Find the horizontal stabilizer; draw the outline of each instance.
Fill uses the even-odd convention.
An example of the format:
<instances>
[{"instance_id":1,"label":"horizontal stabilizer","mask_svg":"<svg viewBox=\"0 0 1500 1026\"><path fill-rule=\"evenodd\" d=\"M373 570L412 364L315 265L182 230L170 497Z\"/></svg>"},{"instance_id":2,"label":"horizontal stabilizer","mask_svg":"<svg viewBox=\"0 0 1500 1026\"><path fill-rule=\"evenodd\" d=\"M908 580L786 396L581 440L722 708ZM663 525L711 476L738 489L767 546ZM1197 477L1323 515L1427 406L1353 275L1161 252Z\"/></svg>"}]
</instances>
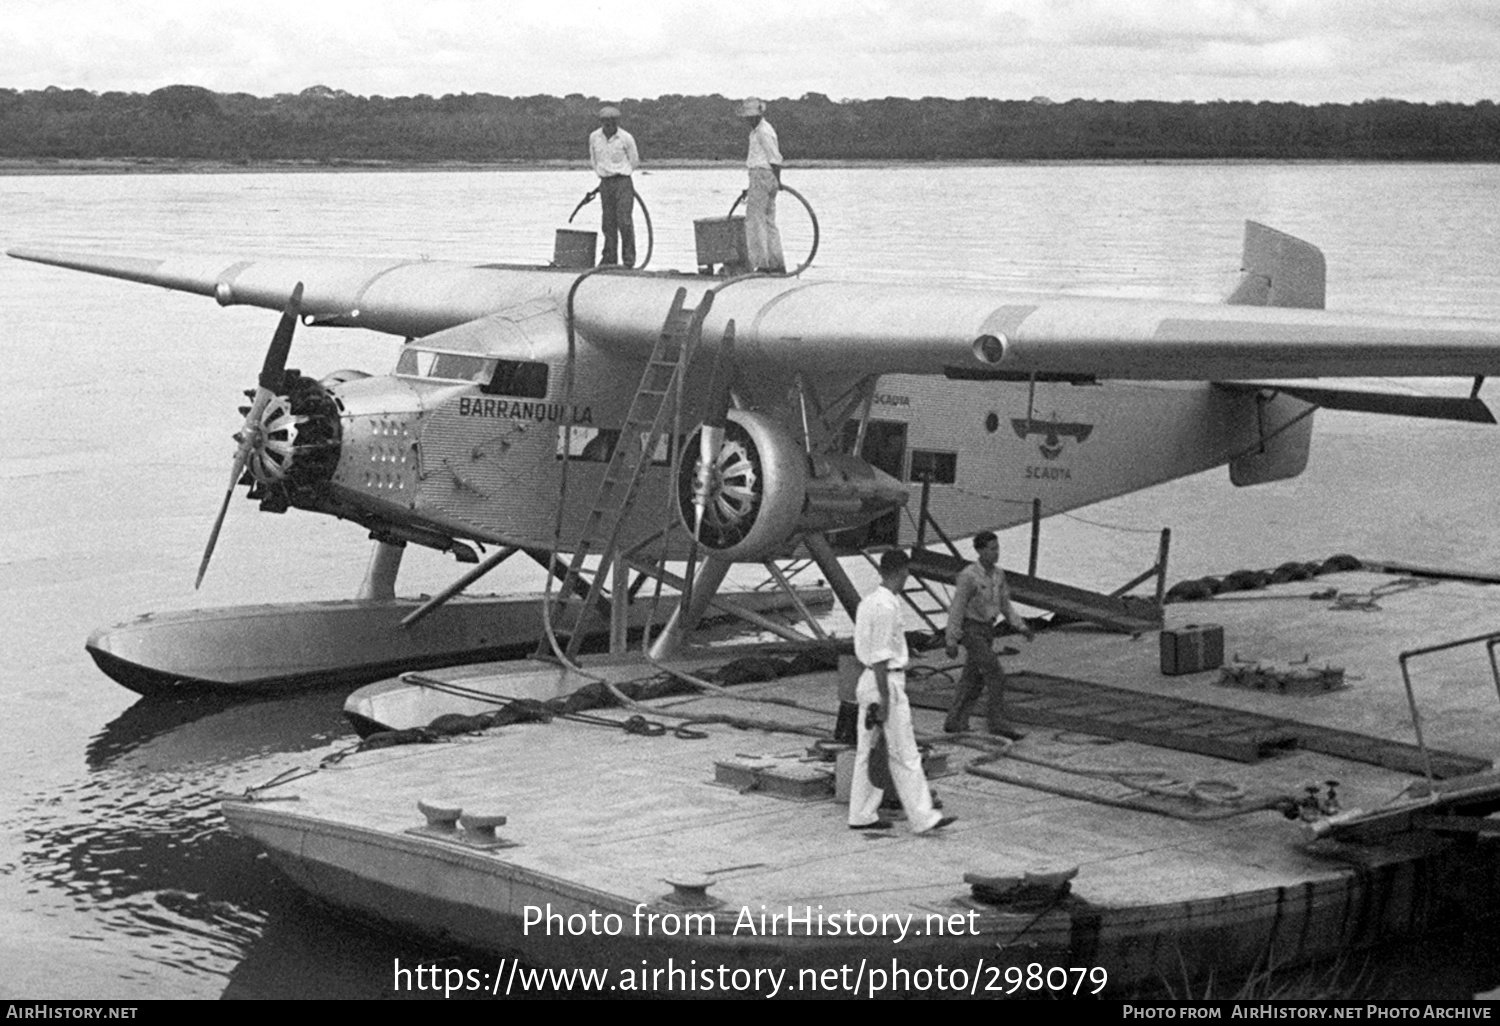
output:
<instances>
[{"instance_id":1,"label":"horizontal stabilizer","mask_svg":"<svg viewBox=\"0 0 1500 1026\"><path fill-rule=\"evenodd\" d=\"M1483 401L1476 397L1448 397L1332 388L1294 383L1270 381L1262 382L1236 381L1216 383L1216 387L1243 392L1273 391L1328 409L1490 424L1496 423L1496 419Z\"/></svg>"}]
</instances>

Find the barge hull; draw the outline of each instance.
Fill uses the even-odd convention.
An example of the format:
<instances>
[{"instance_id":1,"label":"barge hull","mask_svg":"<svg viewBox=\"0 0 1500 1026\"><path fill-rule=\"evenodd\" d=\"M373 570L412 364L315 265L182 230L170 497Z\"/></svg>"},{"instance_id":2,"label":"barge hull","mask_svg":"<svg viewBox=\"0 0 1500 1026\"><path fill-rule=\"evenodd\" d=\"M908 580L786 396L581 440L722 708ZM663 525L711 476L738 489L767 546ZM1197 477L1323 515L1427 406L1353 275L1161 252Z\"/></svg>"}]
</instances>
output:
<instances>
[{"instance_id":1,"label":"barge hull","mask_svg":"<svg viewBox=\"0 0 1500 1026\"><path fill-rule=\"evenodd\" d=\"M1417 857L1395 858L1299 885L1171 904L1110 909L1067 903L1062 908L1002 912L974 903L982 929L972 937L853 938L812 935L799 927L764 938L750 932L762 909L719 909L708 936L637 936L637 924L685 919L699 912L659 900L633 904L453 844L323 823L252 802L224 806L233 829L255 841L297 885L333 906L413 931L433 941L550 968L595 967L617 975L647 966L724 964L748 970L787 970L794 981L802 969L818 972L858 967L965 970L979 994L1005 993L1005 969L1032 966L1104 969L1110 988L1204 977L1229 965L1260 967L1303 964L1405 938L1470 918L1476 908L1493 908L1500 893L1500 862L1442 843ZM618 916L619 937L604 933L608 915ZM792 910L815 923L820 913L806 905ZM933 914L949 921L966 910L955 906Z\"/></svg>"}]
</instances>

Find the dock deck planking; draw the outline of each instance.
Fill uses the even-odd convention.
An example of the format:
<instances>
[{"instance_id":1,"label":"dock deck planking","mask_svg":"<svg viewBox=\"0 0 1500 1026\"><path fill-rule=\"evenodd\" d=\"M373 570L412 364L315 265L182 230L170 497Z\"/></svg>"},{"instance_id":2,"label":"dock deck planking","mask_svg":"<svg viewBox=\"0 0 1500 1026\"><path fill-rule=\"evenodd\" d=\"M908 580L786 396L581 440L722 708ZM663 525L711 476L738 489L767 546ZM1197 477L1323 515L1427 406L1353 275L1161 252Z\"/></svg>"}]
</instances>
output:
<instances>
[{"instance_id":1,"label":"dock deck planking","mask_svg":"<svg viewBox=\"0 0 1500 1026\"><path fill-rule=\"evenodd\" d=\"M1284 933L1299 922L1340 922L1360 903L1357 940L1402 922L1421 919L1413 858L1424 846L1408 837L1374 847L1310 841L1303 825L1266 810L1199 822L1108 805L963 773L964 766L986 754L941 735L942 711L918 707L913 714L918 733L944 748L956 772L934 784L957 823L933 837L913 837L902 822L883 834L848 831L845 805L833 800L798 802L714 783L716 759L802 752L813 739L790 734L750 732L719 724L697 726L708 738L645 737L590 723L516 724L443 743L358 754L293 786L300 800L282 808L314 834L332 824L391 836L420 824L416 801L434 798L511 817L498 833L518 846L464 859L481 872L521 873L557 894L625 912L640 902L658 908L670 877L712 875L711 894L731 910L823 905L828 911L950 913L978 908L991 925L1021 922L1014 912L972 904L963 874L1016 875L1080 867L1069 899L1108 918L1088 945L1115 944L1141 972L1156 964L1133 948L1128 931L1141 930L1154 951L1173 931L1234 931L1250 919ZM1214 673L1162 678L1154 643L1083 629L1046 632L1006 666L1255 713L1409 742L1410 724L1395 658L1400 649L1472 632L1477 599L1500 620L1500 599L1447 582L1389 598L1389 612L1325 611L1304 597L1169 607L1169 621L1223 621L1230 651L1269 659L1265 638L1278 638L1274 655L1346 666L1356 679L1352 689L1323 695L1287 696L1219 686ZM1070 732L1037 728L1014 749L1074 767L1156 769L1182 780L1213 780L1296 797L1304 784L1337 779L1344 808L1380 806L1413 782L1412 774L1321 752L1294 750L1243 763L1131 741L1083 744ZM1483 653L1418 669L1428 742L1481 758L1492 757L1500 731L1500 707ZM822 714L708 694L648 702L663 723L678 715L731 715L829 727L837 705L834 673L739 686L736 695L797 698ZM1077 947L1081 919L1042 909L1028 935ZM1382 882L1378 900L1350 883L1358 875ZM621 722L635 712L616 708L587 715ZM1041 768L1002 758L1005 769L1023 775ZM1302 926L1295 950L1314 950ZM457 847L423 840L419 851Z\"/></svg>"}]
</instances>

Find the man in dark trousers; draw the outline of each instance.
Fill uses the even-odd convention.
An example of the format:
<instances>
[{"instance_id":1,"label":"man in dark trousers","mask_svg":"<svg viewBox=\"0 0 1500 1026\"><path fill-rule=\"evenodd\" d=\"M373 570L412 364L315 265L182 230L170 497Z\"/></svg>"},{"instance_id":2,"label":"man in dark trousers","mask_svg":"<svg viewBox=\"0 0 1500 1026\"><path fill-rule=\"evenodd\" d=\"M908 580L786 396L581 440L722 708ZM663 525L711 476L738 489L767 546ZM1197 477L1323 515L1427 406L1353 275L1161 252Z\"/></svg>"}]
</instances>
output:
<instances>
[{"instance_id":1,"label":"man in dark trousers","mask_svg":"<svg viewBox=\"0 0 1500 1026\"><path fill-rule=\"evenodd\" d=\"M960 642L966 650L966 662L945 727L947 733L966 733L971 710L982 693L988 688L987 725L990 733L1017 740L1026 736L1007 721L1004 711L1005 676L993 647L996 623L1002 617L1030 641L1035 634L1015 610L1010 600L1003 570L998 567L999 543L995 533L981 532L973 541L978 559L960 573L946 628L946 653L951 658L956 657Z\"/></svg>"},{"instance_id":2,"label":"man in dark trousers","mask_svg":"<svg viewBox=\"0 0 1500 1026\"><path fill-rule=\"evenodd\" d=\"M604 106L599 111L601 126L590 134L589 144L592 167L601 182L598 190L602 208L601 232L603 237L602 265L622 264L626 267L634 266L636 256L633 223L634 192L631 174L640 165L636 143L632 135L618 126L620 112L615 106Z\"/></svg>"}]
</instances>

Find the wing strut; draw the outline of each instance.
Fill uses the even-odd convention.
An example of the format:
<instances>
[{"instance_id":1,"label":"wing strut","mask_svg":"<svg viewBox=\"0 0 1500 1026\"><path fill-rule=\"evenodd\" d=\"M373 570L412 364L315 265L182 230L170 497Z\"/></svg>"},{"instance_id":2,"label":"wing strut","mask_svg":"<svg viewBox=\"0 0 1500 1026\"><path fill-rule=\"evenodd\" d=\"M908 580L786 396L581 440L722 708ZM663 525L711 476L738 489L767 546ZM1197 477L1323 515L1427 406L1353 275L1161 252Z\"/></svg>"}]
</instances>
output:
<instances>
[{"instance_id":1,"label":"wing strut","mask_svg":"<svg viewBox=\"0 0 1500 1026\"><path fill-rule=\"evenodd\" d=\"M445 603L465 590L472 584L520 550L515 546L504 546L435 595L431 597L401 620L398 627L407 628L417 623Z\"/></svg>"}]
</instances>

